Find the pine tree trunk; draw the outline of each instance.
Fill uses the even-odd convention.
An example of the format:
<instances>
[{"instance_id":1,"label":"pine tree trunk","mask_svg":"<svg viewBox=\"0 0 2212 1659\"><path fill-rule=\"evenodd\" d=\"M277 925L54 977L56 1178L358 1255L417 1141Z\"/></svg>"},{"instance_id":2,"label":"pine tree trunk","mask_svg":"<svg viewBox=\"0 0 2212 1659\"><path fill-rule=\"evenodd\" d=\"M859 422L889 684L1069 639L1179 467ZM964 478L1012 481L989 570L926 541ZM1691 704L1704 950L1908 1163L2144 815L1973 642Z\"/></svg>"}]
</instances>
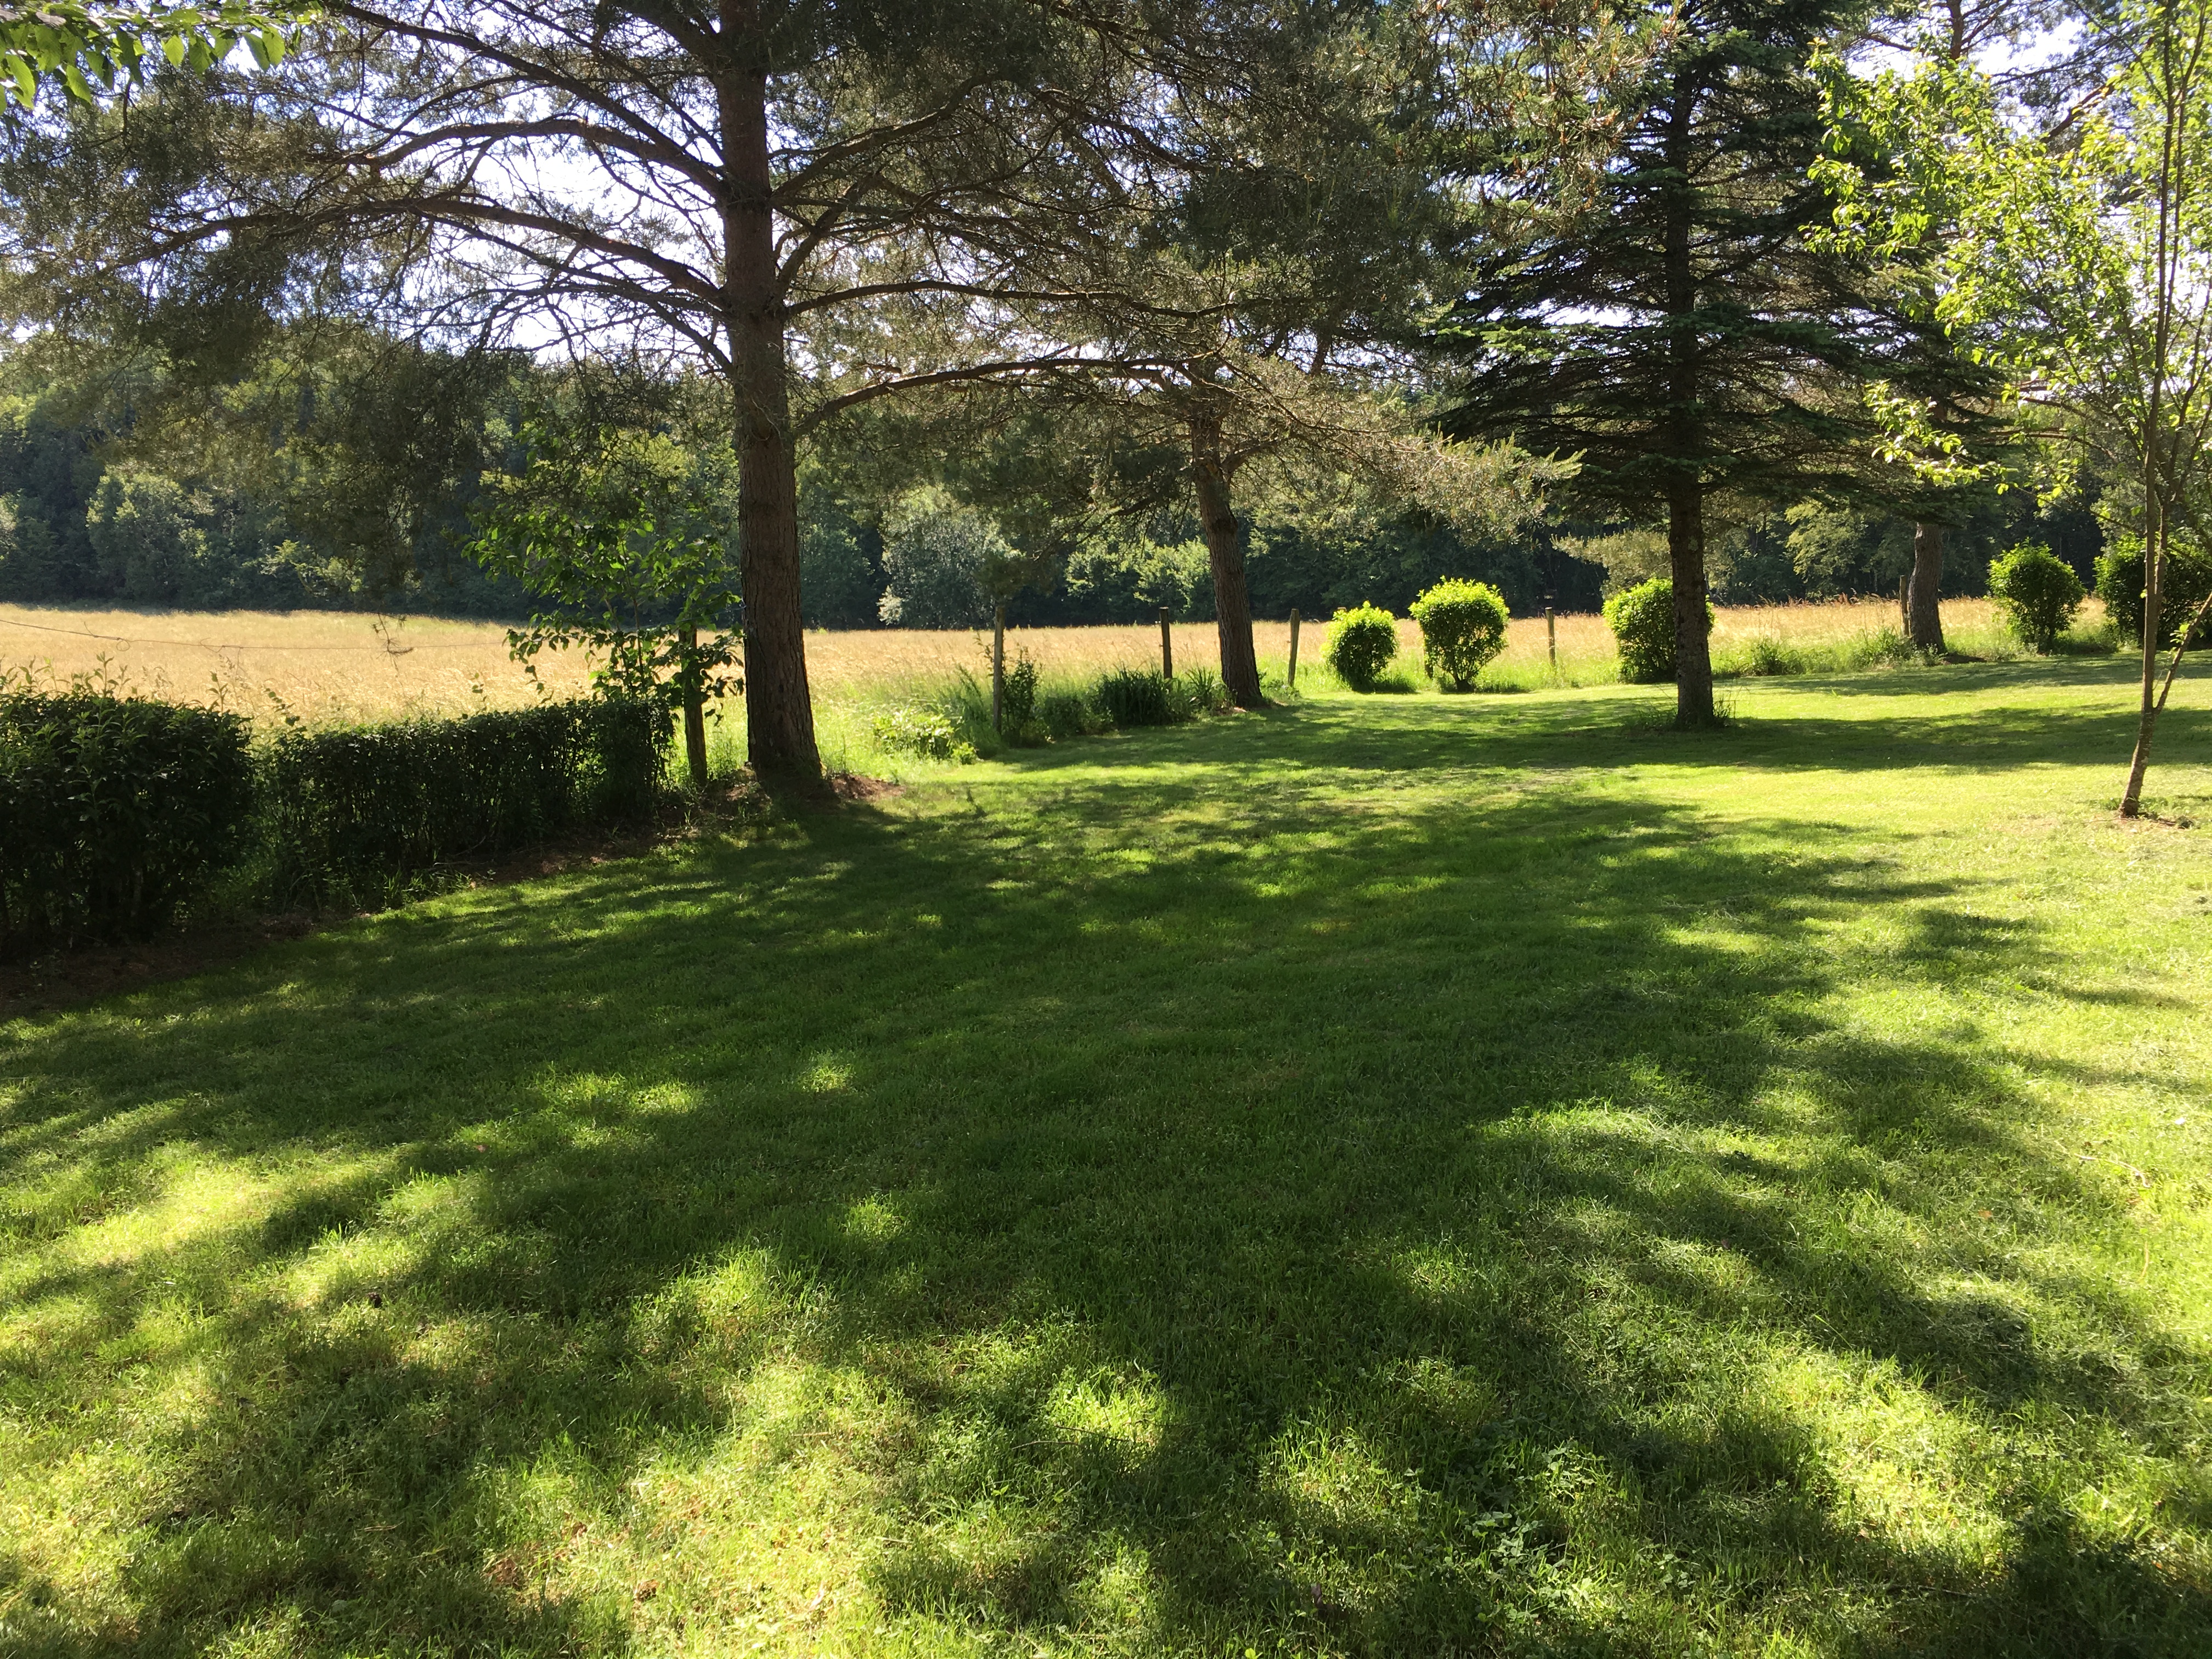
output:
<instances>
[{"instance_id":1,"label":"pine tree trunk","mask_svg":"<svg viewBox=\"0 0 2212 1659\"><path fill-rule=\"evenodd\" d=\"M1907 614L1908 635L1914 647L1942 653L1945 648L1940 614L1940 587L1945 546L1945 530L1942 525L1923 522L1915 524L1913 563L1909 580Z\"/></svg>"},{"instance_id":2,"label":"pine tree trunk","mask_svg":"<svg viewBox=\"0 0 2212 1659\"><path fill-rule=\"evenodd\" d=\"M1699 289L1692 249L1693 198L1689 181L1689 152L1697 93L1687 75L1678 76L1667 145L1669 167L1663 256L1667 311L1672 324L1666 437L1673 464L1667 489L1669 555L1677 650L1678 727L1709 727L1716 723L1706 611L1707 598L1701 464L1705 439L1698 416L1703 363L1695 325Z\"/></svg>"},{"instance_id":3,"label":"pine tree trunk","mask_svg":"<svg viewBox=\"0 0 2212 1659\"><path fill-rule=\"evenodd\" d=\"M731 4L725 15L725 31L756 48L721 85L721 106L731 195L725 210L726 285L738 457L744 674L750 763L757 778L810 787L821 781L801 622L795 454L790 434L784 313L775 246L768 120L766 49L756 3Z\"/></svg>"},{"instance_id":4,"label":"pine tree trunk","mask_svg":"<svg viewBox=\"0 0 2212 1659\"><path fill-rule=\"evenodd\" d=\"M1212 576L1223 680L1229 697L1238 708L1260 708L1264 702L1257 668L1239 525L1231 501L1229 476L1223 462L1219 417L1202 409L1189 417L1194 483Z\"/></svg>"},{"instance_id":5,"label":"pine tree trunk","mask_svg":"<svg viewBox=\"0 0 2212 1659\"><path fill-rule=\"evenodd\" d=\"M1668 541L1677 651L1678 726L1686 728L1711 726L1716 723L1708 622L1702 487L1692 480L1671 486L1668 495Z\"/></svg>"}]
</instances>

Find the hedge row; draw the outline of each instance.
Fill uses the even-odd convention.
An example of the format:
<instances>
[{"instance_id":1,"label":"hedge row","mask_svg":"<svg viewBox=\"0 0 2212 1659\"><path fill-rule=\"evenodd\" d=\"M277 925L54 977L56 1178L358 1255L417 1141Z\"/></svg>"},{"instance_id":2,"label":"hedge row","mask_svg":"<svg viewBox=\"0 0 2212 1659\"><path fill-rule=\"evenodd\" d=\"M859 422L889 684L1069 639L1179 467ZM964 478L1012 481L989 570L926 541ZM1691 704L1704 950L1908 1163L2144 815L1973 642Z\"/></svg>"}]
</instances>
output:
<instances>
[{"instance_id":1,"label":"hedge row","mask_svg":"<svg viewBox=\"0 0 2212 1659\"><path fill-rule=\"evenodd\" d=\"M143 932L164 923L207 871L230 860L246 842L255 791L243 720L213 711L94 695L0 696L0 948Z\"/></svg>"},{"instance_id":2,"label":"hedge row","mask_svg":"<svg viewBox=\"0 0 2212 1659\"><path fill-rule=\"evenodd\" d=\"M647 705L599 699L353 730L287 732L258 755L249 750L246 722L234 715L132 698L20 694L0 697L0 952L146 933L168 922L193 890L220 871L243 866L276 902L388 898L441 863L514 850L567 830L634 821L648 814L665 782L667 715Z\"/></svg>"},{"instance_id":3,"label":"hedge row","mask_svg":"<svg viewBox=\"0 0 2212 1659\"><path fill-rule=\"evenodd\" d=\"M353 729L289 732L276 741L262 768L265 834L280 890L319 900L386 896L422 872L454 859L508 853L573 828L635 821L649 812L662 785L668 729L666 714L645 703L597 700Z\"/></svg>"}]
</instances>

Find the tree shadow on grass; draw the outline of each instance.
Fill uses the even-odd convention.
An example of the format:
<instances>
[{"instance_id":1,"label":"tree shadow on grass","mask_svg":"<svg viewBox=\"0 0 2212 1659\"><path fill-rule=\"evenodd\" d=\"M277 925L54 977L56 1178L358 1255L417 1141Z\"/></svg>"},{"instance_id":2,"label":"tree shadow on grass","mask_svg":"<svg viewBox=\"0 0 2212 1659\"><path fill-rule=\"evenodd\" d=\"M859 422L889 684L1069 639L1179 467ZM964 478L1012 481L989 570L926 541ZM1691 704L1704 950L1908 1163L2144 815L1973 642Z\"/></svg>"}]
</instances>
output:
<instances>
[{"instance_id":1,"label":"tree shadow on grass","mask_svg":"<svg viewBox=\"0 0 2212 1659\"><path fill-rule=\"evenodd\" d=\"M765 1492L844 1471L864 1536L839 1557L849 1647L887 1623L1153 1650L1642 1650L1726 1636L1881 1652L2197 1652L2212 1624L2204 1587L2157 1550L2212 1516L2186 1450L2204 1363L2100 1267L2126 1194L2039 1135L2022 1080L2065 1070L1983 1032L1990 999L2058 1007L2076 993L2039 927L1980 917L1967 879L1905 881L1837 829L1781 816L1721 832L1688 812L1500 774L1542 738L1549 764L1603 766L1619 737L1486 728L1477 757L1431 715L1402 729L1267 717L1130 744L1103 770L1042 756L967 813L908 819L867 811L391 916L292 946L223 976L15 1030L0 1147L9 1398L33 1402L57 1490L74 1446L116 1462L123 1590L102 1597L21 1556L6 1616L23 1651L189 1650L272 1631L295 1650L611 1651L698 1630L811 1641L822 1597L678 1565L644 1597L640 1540L680 1553L710 1492L656 1511L639 1491L737 1462ZM1958 1001L1941 1029L1866 1030L1832 998L1874 975ZM2097 1528L2075 1500L2125 1472L2171 1521ZM778 1513L762 1496L714 1536L726 1552ZM1870 905L1911 921L1891 938L1854 927ZM1348 795L1315 769L1377 776Z\"/></svg>"}]
</instances>

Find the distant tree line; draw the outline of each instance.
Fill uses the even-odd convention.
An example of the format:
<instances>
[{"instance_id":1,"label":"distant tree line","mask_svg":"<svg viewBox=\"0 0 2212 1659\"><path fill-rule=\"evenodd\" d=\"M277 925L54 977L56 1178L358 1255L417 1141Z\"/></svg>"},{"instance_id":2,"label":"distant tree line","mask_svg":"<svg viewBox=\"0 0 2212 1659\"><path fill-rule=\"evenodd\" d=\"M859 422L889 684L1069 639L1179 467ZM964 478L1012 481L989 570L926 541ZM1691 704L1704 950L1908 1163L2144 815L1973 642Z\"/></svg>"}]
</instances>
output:
<instances>
[{"instance_id":1,"label":"distant tree line","mask_svg":"<svg viewBox=\"0 0 2212 1659\"><path fill-rule=\"evenodd\" d=\"M260 379L177 386L156 371L59 373L35 337L4 347L10 390L0 398L0 601L225 610L357 607L516 621L533 610L532 590L471 554L485 477L523 463L514 435L532 398L561 374L516 358L494 376L395 340L378 341L364 363L308 374L274 353ZM1416 594L1449 576L1491 582L1516 613L1595 611L1607 591L1658 568L1654 554L1553 510L1498 538L1370 501L1284 499L1258 502L1243 526L1252 611L1261 617L1319 616L1368 600L1403 614ZM841 485L836 453L810 457L799 472L801 602L807 627L960 627L988 623L994 604L975 568L1007 532L994 520L988 481L951 493L928 457L890 483L879 465ZM1164 605L1184 619L1212 619L1212 570L1193 510L1170 505L1101 525L1036 572L1009 599L1010 618L1028 626L1143 622ZM1774 511L1723 535L1713 559L1716 598L1734 604L1894 594L1912 556L1911 521L1812 504ZM2103 538L2087 490L2044 507L2018 490L1983 501L1947 544L1943 592L1980 594L1990 559L2021 541L2045 542L2088 580ZM467 416L427 432L417 398L468 403Z\"/></svg>"}]
</instances>

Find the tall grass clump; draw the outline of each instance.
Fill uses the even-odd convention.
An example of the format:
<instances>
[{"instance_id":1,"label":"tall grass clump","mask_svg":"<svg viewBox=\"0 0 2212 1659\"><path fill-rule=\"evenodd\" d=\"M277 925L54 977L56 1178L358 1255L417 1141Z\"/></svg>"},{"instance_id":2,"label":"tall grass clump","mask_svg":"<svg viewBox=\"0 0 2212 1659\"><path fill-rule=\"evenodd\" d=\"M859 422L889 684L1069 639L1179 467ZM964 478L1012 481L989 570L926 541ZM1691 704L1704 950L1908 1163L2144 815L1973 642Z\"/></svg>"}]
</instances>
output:
<instances>
[{"instance_id":1,"label":"tall grass clump","mask_svg":"<svg viewBox=\"0 0 2212 1659\"><path fill-rule=\"evenodd\" d=\"M1172 678L1140 668L1115 668L1097 680L1097 705L1110 723L1124 731L1141 726L1177 726L1206 712L1206 699L1196 679L1207 676L1217 687L1222 679L1204 668Z\"/></svg>"}]
</instances>

